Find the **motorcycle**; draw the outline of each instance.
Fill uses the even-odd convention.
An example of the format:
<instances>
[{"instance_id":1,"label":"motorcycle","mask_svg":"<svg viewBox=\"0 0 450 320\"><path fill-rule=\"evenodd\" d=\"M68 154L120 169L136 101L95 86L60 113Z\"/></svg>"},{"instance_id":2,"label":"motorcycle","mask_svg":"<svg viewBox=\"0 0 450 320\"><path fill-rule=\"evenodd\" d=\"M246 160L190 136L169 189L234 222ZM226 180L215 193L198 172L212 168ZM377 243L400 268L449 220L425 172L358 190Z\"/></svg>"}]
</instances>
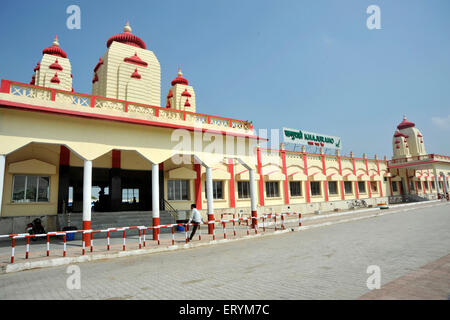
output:
<instances>
[{"instance_id":1,"label":"motorcycle","mask_svg":"<svg viewBox=\"0 0 450 320\"><path fill-rule=\"evenodd\" d=\"M27 233L32 234L45 234L46 232L43 226L40 218L37 218L32 221L32 222L28 224L26 229ZM33 241L37 240L37 238L33 238L35 237L31 238Z\"/></svg>"}]
</instances>

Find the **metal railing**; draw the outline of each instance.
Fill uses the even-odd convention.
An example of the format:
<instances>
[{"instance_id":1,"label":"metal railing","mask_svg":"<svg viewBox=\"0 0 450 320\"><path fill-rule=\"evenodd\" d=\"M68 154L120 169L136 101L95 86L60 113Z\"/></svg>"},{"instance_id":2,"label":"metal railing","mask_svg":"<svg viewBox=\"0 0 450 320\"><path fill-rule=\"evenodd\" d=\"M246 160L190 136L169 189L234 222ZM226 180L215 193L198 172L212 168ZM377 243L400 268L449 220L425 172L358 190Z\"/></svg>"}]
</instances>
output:
<instances>
[{"instance_id":1,"label":"metal railing","mask_svg":"<svg viewBox=\"0 0 450 320\"><path fill-rule=\"evenodd\" d=\"M50 246L52 237L63 236L63 257L67 257L67 234L82 234L81 245L81 255L85 255L89 247L89 252L94 252L94 235L101 234L106 234L106 251L111 251L111 233L118 232L122 232L122 251L126 251L127 245L126 239L128 230L138 230L138 249L145 248L148 241L146 238L147 230L160 230L166 228L171 229L172 237L170 242L172 246L175 245L175 228L179 226L183 226L185 235L184 240L186 244L190 241L188 234L188 226L195 225L191 223L175 223L171 224L154 226L138 226L111 228L98 230L77 230L49 232L44 234L31 234L27 233L19 234L0 235L0 238L7 238L11 239L11 256L10 263L14 263L15 259L16 239L26 239L26 245L25 258L27 261L30 257L30 239L42 238L46 238L46 256L50 257L51 248ZM254 234L258 234L262 227L262 232L266 232L267 228L272 225L274 226L274 231L283 230L287 228L286 216L297 216L297 219L291 219L295 226L301 227L302 223L301 213L288 213L276 214L272 214L266 214L259 217L243 217L228 219L212 220L207 222L207 225L214 224L212 235L212 240L216 241L216 225L222 226L223 239L228 239L227 228L227 223L232 223L233 237L238 237L237 227L244 227L246 236L250 236L253 229ZM156 232L156 239L151 239L159 246L161 243L160 236L160 232ZM202 241L202 223L198 227L198 239ZM254 229L252 226L253 221L255 225Z\"/></svg>"}]
</instances>

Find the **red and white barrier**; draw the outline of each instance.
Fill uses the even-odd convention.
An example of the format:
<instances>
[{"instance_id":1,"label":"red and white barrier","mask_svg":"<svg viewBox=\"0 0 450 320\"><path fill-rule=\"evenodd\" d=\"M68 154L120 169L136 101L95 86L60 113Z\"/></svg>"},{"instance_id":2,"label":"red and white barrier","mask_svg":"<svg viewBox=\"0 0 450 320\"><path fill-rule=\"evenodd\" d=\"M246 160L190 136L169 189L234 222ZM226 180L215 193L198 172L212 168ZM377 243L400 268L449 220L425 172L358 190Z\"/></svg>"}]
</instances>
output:
<instances>
[{"instance_id":1,"label":"red and white barrier","mask_svg":"<svg viewBox=\"0 0 450 320\"><path fill-rule=\"evenodd\" d=\"M29 259L30 255L30 238L46 237L46 255L50 257L50 244L51 236L63 236L64 240L63 247L63 257L67 256L67 234L72 233L81 233L84 239L86 234L91 234L89 246L92 253L94 249L94 233L106 233L107 241L106 250L110 252L111 246L110 238L111 232L122 232L122 251L126 251L126 230L137 229L138 233L138 244L139 250L146 246L146 230L155 229L171 228L172 235L171 244L175 246L175 228L178 226L184 226L185 230L185 242L189 243L188 226L193 224L182 223L177 224L173 224L145 227L147 226L139 226L115 228L110 228L103 230L75 230L60 232L50 232L46 234L31 235L27 233L23 234L0 235L0 238L11 237L11 263L14 263L15 257L16 238L26 238L26 246L25 259ZM246 218L239 216L233 215L233 219L208 220L208 224L222 223L223 237L227 240L227 235L226 224L231 222L233 225L233 233L234 237L238 236L236 225L241 226L244 220L246 224L246 235L250 236L250 228L251 222L255 224L255 234L258 234L258 220L261 219L263 232L266 232L266 224L267 219L273 220L275 232L279 229L279 222L278 215L281 219L281 229L285 231L287 222L286 218L290 215L298 216L298 226L301 227L302 223L301 213L284 213L280 214L273 214L263 215L259 217L255 217L251 216ZM202 230L200 224L198 227L198 239L202 241ZM86 244L82 239L82 255L86 255ZM160 235L158 231L156 240L158 245L161 245ZM216 241L215 234L215 228L213 228L212 239Z\"/></svg>"}]
</instances>

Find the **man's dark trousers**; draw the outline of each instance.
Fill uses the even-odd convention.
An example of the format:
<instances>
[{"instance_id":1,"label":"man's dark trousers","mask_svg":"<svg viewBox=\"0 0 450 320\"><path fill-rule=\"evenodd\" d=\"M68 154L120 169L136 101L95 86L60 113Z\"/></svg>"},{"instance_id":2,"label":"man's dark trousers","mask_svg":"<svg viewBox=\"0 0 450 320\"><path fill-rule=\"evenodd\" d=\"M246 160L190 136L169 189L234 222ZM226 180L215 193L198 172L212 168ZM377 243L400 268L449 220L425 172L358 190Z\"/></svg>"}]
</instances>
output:
<instances>
[{"instance_id":1,"label":"man's dark trousers","mask_svg":"<svg viewBox=\"0 0 450 320\"><path fill-rule=\"evenodd\" d=\"M193 222L192 225L193 223L193 227L189 240L191 241L195 234L198 227L199 227L199 223Z\"/></svg>"}]
</instances>

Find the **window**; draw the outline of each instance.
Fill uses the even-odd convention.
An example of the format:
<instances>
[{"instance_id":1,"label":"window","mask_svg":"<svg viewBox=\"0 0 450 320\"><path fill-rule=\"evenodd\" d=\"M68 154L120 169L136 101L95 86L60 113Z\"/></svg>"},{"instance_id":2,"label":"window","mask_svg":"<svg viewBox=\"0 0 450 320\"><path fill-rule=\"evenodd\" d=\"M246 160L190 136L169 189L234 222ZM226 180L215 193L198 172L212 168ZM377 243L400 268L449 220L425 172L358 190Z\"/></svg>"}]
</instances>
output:
<instances>
[{"instance_id":1,"label":"window","mask_svg":"<svg viewBox=\"0 0 450 320\"><path fill-rule=\"evenodd\" d=\"M425 190L428 190L428 182L425 182L424 184Z\"/></svg>"},{"instance_id":2,"label":"window","mask_svg":"<svg viewBox=\"0 0 450 320\"><path fill-rule=\"evenodd\" d=\"M392 190L393 192L397 192L398 190L397 186L397 182L392 182Z\"/></svg>"},{"instance_id":3,"label":"window","mask_svg":"<svg viewBox=\"0 0 450 320\"><path fill-rule=\"evenodd\" d=\"M267 182L265 183L266 187L266 196L269 197L279 197L279 183L277 182Z\"/></svg>"},{"instance_id":4,"label":"window","mask_svg":"<svg viewBox=\"0 0 450 320\"><path fill-rule=\"evenodd\" d=\"M41 176L34 176L16 175L13 179L13 189L12 202L19 202L17 203L26 202L49 202L49 184L50 178Z\"/></svg>"},{"instance_id":5,"label":"window","mask_svg":"<svg viewBox=\"0 0 450 320\"><path fill-rule=\"evenodd\" d=\"M301 182L297 181L291 181L290 183L289 181L290 195L292 197L297 197L302 195L301 192Z\"/></svg>"},{"instance_id":6,"label":"window","mask_svg":"<svg viewBox=\"0 0 450 320\"><path fill-rule=\"evenodd\" d=\"M358 183L358 187L359 193L366 193L366 185L364 181L359 181Z\"/></svg>"},{"instance_id":7,"label":"window","mask_svg":"<svg viewBox=\"0 0 450 320\"><path fill-rule=\"evenodd\" d=\"M320 196L321 194L320 182L310 182L310 188L312 197L313 196Z\"/></svg>"},{"instance_id":8,"label":"window","mask_svg":"<svg viewBox=\"0 0 450 320\"><path fill-rule=\"evenodd\" d=\"M212 180L213 190L213 199L223 199L223 181ZM207 194L206 183L205 181L205 198L207 198Z\"/></svg>"},{"instance_id":9,"label":"window","mask_svg":"<svg viewBox=\"0 0 450 320\"><path fill-rule=\"evenodd\" d=\"M410 185L410 190L415 190L414 182L413 181L409 181Z\"/></svg>"},{"instance_id":10,"label":"window","mask_svg":"<svg viewBox=\"0 0 450 320\"><path fill-rule=\"evenodd\" d=\"M189 200L189 194L188 190L189 182L188 180L168 180L168 200Z\"/></svg>"},{"instance_id":11,"label":"window","mask_svg":"<svg viewBox=\"0 0 450 320\"><path fill-rule=\"evenodd\" d=\"M122 203L139 203L139 189L127 188L123 189L122 190Z\"/></svg>"},{"instance_id":12,"label":"window","mask_svg":"<svg viewBox=\"0 0 450 320\"><path fill-rule=\"evenodd\" d=\"M436 189L435 181L431 181L431 185L432 189Z\"/></svg>"},{"instance_id":13,"label":"window","mask_svg":"<svg viewBox=\"0 0 450 320\"><path fill-rule=\"evenodd\" d=\"M422 185L421 181L418 181L417 184L417 189L420 190L422 189Z\"/></svg>"},{"instance_id":14,"label":"window","mask_svg":"<svg viewBox=\"0 0 450 320\"><path fill-rule=\"evenodd\" d=\"M374 182L370 182L370 184L372 192L377 192L377 183L375 180Z\"/></svg>"},{"instance_id":15,"label":"window","mask_svg":"<svg viewBox=\"0 0 450 320\"><path fill-rule=\"evenodd\" d=\"M250 198L250 185L249 181L238 181L238 198L242 199L249 198Z\"/></svg>"},{"instance_id":16,"label":"window","mask_svg":"<svg viewBox=\"0 0 450 320\"><path fill-rule=\"evenodd\" d=\"M336 195L338 194L337 182L335 181L328 181L328 186L329 194Z\"/></svg>"},{"instance_id":17,"label":"window","mask_svg":"<svg viewBox=\"0 0 450 320\"><path fill-rule=\"evenodd\" d=\"M353 192L353 187L352 187L353 185L351 181L345 181L344 184L345 194L352 194Z\"/></svg>"}]
</instances>

